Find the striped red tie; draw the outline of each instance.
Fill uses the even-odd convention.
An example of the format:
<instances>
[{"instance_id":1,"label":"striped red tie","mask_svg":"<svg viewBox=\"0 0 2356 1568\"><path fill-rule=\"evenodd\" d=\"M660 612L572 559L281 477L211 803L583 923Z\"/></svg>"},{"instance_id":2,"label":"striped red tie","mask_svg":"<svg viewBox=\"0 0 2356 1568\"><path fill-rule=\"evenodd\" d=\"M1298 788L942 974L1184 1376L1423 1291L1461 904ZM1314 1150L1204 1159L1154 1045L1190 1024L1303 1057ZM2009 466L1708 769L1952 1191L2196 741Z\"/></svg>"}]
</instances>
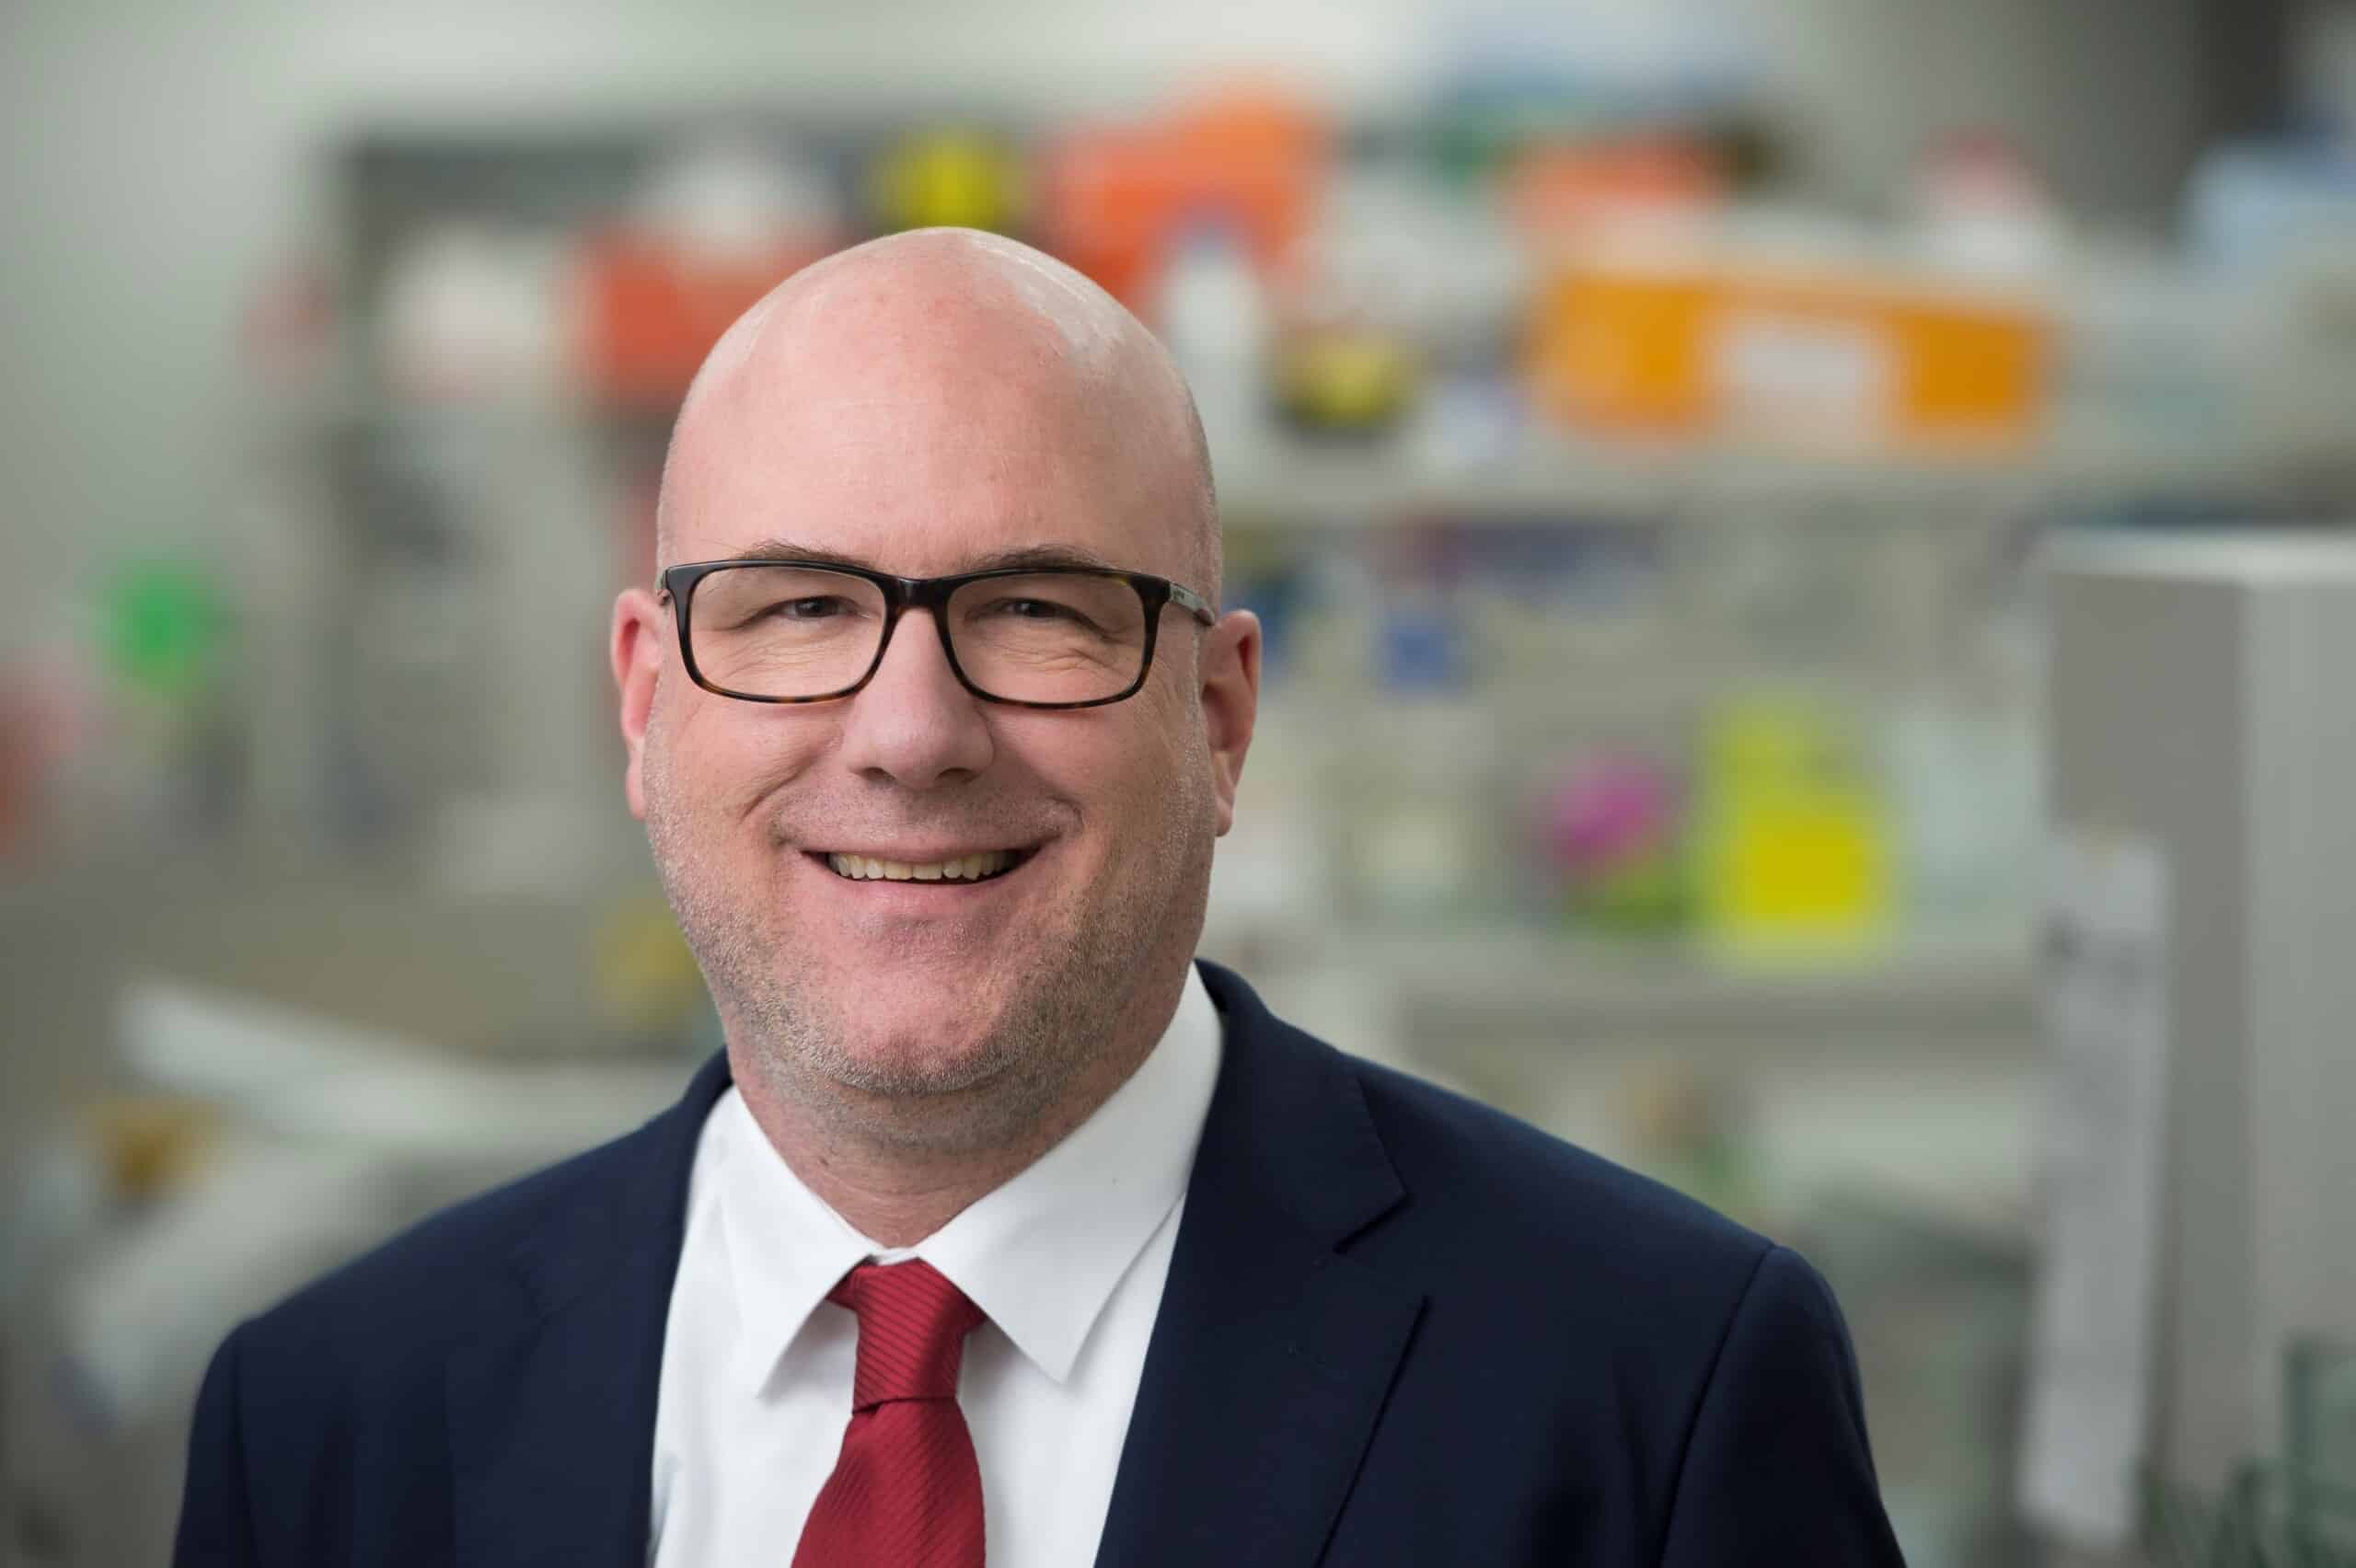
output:
<instances>
[{"instance_id":1,"label":"striped red tie","mask_svg":"<svg viewBox=\"0 0 2356 1568\"><path fill-rule=\"evenodd\" d=\"M965 1337L985 1316L956 1286L919 1259L889 1265L868 1263L853 1268L828 1297L856 1314L860 1325L852 1412L836 1467L811 1510L793 1559L793 1568L858 1568L884 1564L919 1568L980 1568L984 1562L984 1505L977 1459L955 1392Z\"/></svg>"}]
</instances>

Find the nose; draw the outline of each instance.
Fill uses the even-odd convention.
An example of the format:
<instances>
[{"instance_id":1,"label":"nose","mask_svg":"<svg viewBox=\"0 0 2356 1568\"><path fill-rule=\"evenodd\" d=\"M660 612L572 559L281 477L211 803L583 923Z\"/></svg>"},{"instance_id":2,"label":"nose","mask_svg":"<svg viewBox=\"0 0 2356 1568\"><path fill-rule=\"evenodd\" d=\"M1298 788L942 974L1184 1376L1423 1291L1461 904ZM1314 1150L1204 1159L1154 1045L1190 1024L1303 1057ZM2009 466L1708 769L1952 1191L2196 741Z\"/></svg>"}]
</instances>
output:
<instances>
[{"instance_id":1,"label":"nose","mask_svg":"<svg viewBox=\"0 0 2356 1568\"><path fill-rule=\"evenodd\" d=\"M910 789L926 789L977 775L994 757L994 740L980 701L964 687L950 666L930 610L909 609L892 632L882 663L868 684L848 700L841 742L842 761L856 771L872 778L886 778Z\"/></svg>"}]
</instances>

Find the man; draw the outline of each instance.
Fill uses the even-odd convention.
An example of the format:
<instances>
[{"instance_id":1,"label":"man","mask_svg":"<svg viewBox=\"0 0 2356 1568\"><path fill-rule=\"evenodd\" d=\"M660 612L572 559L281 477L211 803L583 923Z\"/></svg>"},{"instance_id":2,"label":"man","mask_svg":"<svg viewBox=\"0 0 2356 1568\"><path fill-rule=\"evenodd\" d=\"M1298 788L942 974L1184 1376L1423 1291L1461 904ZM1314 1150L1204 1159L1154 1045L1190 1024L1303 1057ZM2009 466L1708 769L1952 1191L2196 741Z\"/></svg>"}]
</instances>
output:
<instances>
[{"instance_id":1,"label":"man","mask_svg":"<svg viewBox=\"0 0 2356 1568\"><path fill-rule=\"evenodd\" d=\"M661 586L622 594L612 629L629 795L728 1040L677 1107L618 1142L440 1216L231 1333L200 1397L179 1560L193 1563L885 1564L1869 1564L1899 1561L1875 1488L1847 1335L1826 1287L1793 1253L1504 1116L1345 1055L1275 1020L1236 975L1191 959L1254 721L1261 639L1251 614L1215 611L1221 557L1208 467L1186 388L1152 338L1093 284L1018 244L930 230L860 246L793 276L717 346L679 414L660 504Z\"/></svg>"}]
</instances>

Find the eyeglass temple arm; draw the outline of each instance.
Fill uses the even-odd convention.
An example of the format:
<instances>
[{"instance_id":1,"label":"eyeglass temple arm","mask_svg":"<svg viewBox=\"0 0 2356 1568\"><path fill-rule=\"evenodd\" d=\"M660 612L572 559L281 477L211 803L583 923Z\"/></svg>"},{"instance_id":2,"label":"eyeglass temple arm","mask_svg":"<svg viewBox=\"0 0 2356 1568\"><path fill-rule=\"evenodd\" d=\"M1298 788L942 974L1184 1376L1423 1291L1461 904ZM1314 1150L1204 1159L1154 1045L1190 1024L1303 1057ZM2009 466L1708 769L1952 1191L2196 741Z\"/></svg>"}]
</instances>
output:
<instances>
[{"instance_id":1,"label":"eyeglass temple arm","mask_svg":"<svg viewBox=\"0 0 2356 1568\"><path fill-rule=\"evenodd\" d=\"M1172 582L1170 588L1171 599L1191 613L1198 621L1207 626L1217 624L1217 616L1207 600L1184 585Z\"/></svg>"}]
</instances>

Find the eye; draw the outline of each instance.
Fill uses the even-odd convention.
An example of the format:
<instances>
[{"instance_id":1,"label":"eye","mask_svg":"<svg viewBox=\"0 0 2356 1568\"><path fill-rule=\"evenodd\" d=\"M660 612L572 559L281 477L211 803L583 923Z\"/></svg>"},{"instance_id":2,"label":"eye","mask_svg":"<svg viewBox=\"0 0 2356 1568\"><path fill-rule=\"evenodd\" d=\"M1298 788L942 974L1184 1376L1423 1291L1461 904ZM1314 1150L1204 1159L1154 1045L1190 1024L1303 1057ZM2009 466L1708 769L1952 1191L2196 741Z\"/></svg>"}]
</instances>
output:
<instances>
[{"instance_id":1,"label":"eye","mask_svg":"<svg viewBox=\"0 0 2356 1568\"><path fill-rule=\"evenodd\" d=\"M1091 628L1096 624L1087 614L1073 605L1041 597L1011 595L993 600L980 610L981 615L1037 624L1058 623Z\"/></svg>"},{"instance_id":2,"label":"eye","mask_svg":"<svg viewBox=\"0 0 2356 1568\"><path fill-rule=\"evenodd\" d=\"M999 601L998 609L1014 618L1080 620L1084 618L1068 606L1036 598L1014 598Z\"/></svg>"},{"instance_id":3,"label":"eye","mask_svg":"<svg viewBox=\"0 0 2356 1568\"><path fill-rule=\"evenodd\" d=\"M791 621L805 621L830 618L844 613L850 608L846 600L835 595L813 595L782 601L768 607L764 615Z\"/></svg>"}]
</instances>

